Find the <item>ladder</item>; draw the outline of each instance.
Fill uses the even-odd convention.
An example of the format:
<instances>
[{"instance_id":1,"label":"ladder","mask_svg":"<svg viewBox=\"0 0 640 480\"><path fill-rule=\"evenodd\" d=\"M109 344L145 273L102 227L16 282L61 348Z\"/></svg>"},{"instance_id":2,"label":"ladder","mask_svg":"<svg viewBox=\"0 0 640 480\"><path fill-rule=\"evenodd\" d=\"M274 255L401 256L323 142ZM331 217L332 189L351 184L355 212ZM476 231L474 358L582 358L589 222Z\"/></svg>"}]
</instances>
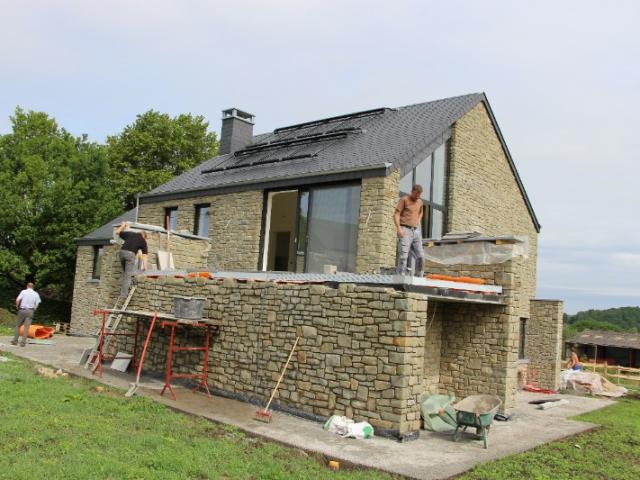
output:
<instances>
[{"instance_id":1,"label":"ladder","mask_svg":"<svg viewBox=\"0 0 640 480\"><path fill-rule=\"evenodd\" d=\"M88 349L88 354L84 363L84 367L94 372L98 365L97 361L101 338L101 334L98 330L95 347ZM115 333L116 330L123 316L123 313L113 313L109 315L105 329L107 333ZM131 300L136 289L135 284L130 290L121 308L117 308L120 298L117 299L114 309L126 310ZM103 351L107 351L112 336L107 334L103 344ZM84 353L82 358L85 358Z\"/></svg>"}]
</instances>

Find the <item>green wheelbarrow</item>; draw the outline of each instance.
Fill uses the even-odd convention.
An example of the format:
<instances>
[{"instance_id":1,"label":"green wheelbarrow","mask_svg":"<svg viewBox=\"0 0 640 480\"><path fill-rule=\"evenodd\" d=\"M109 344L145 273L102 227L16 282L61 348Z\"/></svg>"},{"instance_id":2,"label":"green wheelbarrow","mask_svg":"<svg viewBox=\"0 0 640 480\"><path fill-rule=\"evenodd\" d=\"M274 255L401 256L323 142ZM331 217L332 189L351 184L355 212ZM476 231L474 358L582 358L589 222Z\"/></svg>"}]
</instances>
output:
<instances>
[{"instance_id":1,"label":"green wheelbarrow","mask_svg":"<svg viewBox=\"0 0 640 480\"><path fill-rule=\"evenodd\" d=\"M485 450L488 446L488 435L493 418L502 403L499 397L489 395L472 395L453 405L455 412L455 419L450 413L443 409L440 414L445 421L455 426L454 441L458 441L463 432L469 427L476 427L476 435L482 438Z\"/></svg>"}]
</instances>

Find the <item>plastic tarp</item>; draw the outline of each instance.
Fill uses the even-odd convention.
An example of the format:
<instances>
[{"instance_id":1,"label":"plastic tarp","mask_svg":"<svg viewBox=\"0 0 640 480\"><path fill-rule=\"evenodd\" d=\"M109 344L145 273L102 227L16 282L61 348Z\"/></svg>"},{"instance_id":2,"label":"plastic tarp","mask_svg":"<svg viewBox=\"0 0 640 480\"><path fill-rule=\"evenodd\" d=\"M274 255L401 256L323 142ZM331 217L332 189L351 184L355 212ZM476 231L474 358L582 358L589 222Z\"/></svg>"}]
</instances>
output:
<instances>
[{"instance_id":1,"label":"plastic tarp","mask_svg":"<svg viewBox=\"0 0 640 480\"><path fill-rule=\"evenodd\" d=\"M489 241L475 241L459 243L442 244L424 249L425 259L432 262L445 265L455 265L459 264L478 265L500 264L510 260L516 257L528 258L529 248L529 241L527 236L517 236L515 243L497 243Z\"/></svg>"},{"instance_id":2,"label":"plastic tarp","mask_svg":"<svg viewBox=\"0 0 640 480\"><path fill-rule=\"evenodd\" d=\"M560 377L560 386L561 390L572 390L592 393L590 394L612 397L619 397L624 396L628 392L626 388L614 384L599 374L594 372L567 370L562 370Z\"/></svg>"},{"instance_id":3,"label":"plastic tarp","mask_svg":"<svg viewBox=\"0 0 640 480\"><path fill-rule=\"evenodd\" d=\"M429 395L424 398L421 403L421 412L424 423L424 429L437 432L446 432L451 431L457 426L456 421L456 412L450 405L455 401L455 397L452 393L451 395Z\"/></svg>"}]
</instances>

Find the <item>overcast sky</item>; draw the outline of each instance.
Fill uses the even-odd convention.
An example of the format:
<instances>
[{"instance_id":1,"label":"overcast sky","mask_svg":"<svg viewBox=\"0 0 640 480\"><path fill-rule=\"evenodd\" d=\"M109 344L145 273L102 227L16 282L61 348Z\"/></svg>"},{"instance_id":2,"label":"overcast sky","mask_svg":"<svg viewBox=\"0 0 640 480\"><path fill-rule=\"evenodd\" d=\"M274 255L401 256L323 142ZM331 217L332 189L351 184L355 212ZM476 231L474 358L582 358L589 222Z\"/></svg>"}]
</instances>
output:
<instances>
[{"instance_id":1,"label":"overcast sky","mask_svg":"<svg viewBox=\"0 0 640 480\"><path fill-rule=\"evenodd\" d=\"M493 1L302 1L130 1L0 1L0 133L9 132L9 118L16 106L48 112L73 134L87 133L92 140L101 142L135 120L135 116L151 108L174 115L188 112L204 115L219 132L220 110L235 106L257 115L257 132L269 131L278 126L364 109L398 106L474 92L486 92L543 228L540 236L538 297L565 299L565 311L640 304L639 148L640 80L640 1L541 1L533 2Z\"/></svg>"}]
</instances>

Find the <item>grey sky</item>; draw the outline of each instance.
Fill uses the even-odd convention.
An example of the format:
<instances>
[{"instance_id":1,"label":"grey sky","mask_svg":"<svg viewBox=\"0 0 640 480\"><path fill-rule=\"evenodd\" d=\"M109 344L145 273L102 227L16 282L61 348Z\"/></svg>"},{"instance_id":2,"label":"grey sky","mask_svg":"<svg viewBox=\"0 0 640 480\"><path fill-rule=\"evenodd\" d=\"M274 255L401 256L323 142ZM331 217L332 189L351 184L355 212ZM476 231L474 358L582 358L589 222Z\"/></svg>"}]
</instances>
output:
<instances>
[{"instance_id":1,"label":"grey sky","mask_svg":"<svg viewBox=\"0 0 640 480\"><path fill-rule=\"evenodd\" d=\"M640 108L640 36L637 32L640 3L632 1L601 2L589 1L536 2L460 1L383 2L367 1L162 1L2 1L0 20L0 132L7 132L15 105L48 112L74 134L85 133L100 142L135 119L135 115L151 108L172 114L187 112L204 115L218 131L220 111L234 105L257 114L257 132L267 131L281 125L380 106L397 106L478 91L486 91L543 228L540 241L538 296L565 299L567 312L589 308L640 304L640 229L637 218L640 138L637 117Z\"/></svg>"}]
</instances>

